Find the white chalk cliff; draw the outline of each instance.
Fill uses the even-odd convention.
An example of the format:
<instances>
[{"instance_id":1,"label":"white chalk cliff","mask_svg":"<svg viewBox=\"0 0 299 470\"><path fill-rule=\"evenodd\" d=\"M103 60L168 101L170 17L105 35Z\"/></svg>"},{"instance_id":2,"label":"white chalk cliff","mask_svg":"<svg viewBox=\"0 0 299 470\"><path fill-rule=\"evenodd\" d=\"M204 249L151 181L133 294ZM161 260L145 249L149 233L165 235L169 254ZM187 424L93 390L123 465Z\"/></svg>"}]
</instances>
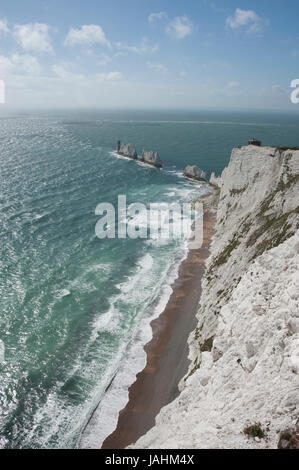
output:
<instances>
[{"instance_id":1,"label":"white chalk cliff","mask_svg":"<svg viewBox=\"0 0 299 470\"><path fill-rule=\"evenodd\" d=\"M154 427L132 447L141 448L270 448L299 446L299 193L299 151L265 147L248 146L233 150L230 162L220 179L213 177L213 183L220 187L216 229L202 287L203 291L197 316L198 326L189 339L191 365L187 376L181 381L180 388L181 392L177 399L161 410Z\"/></svg>"}]
</instances>

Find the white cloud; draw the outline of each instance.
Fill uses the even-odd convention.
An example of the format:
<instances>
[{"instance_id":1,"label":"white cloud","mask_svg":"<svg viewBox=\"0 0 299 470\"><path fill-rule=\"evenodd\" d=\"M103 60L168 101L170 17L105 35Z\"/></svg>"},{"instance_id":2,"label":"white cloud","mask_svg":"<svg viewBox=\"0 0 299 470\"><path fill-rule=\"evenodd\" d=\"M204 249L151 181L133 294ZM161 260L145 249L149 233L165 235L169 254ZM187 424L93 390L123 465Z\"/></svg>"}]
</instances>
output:
<instances>
[{"instance_id":1,"label":"white cloud","mask_svg":"<svg viewBox=\"0 0 299 470\"><path fill-rule=\"evenodd\" d=\"M113 45L119 50L123 52L129 52L138 54L142 55L143 54L152 54L158 51L159 47L157 44L153 46L149 45L146 38L143 38L141 44L137 46L131 46L121 42L117 42Z\"/></svg>"},{"instance_id":2,"label":"white cloud","mask_svg":"<svg viewBox=\"0 0 299 470\"><path fill-rule=\"evenodd\" d=\"M155 13L153 13L148 16L148 19L149 23L153 23L158 20L160 20L167 19L168 17L166 13L166 12L161 11L163 12Z\"/></svg>"},{"instance_id":3,"label":"white cloud","mask_svg":"<svg viewBox=\"0 0 299 470\"><path fill-rule=\"evenodd\" d=\"M32 76L31 77L39 75L41 72L41 67L36 57L29 55L25 54L25 55L14 54L10 57L0 56L0 76L14 75L15 74L21 75Z\"/></svg>"},{"instance_id":4,"label":"white cloud","mask_svg":"<svg viewBox=\"0 0 299 470\"><path fill-rule=\"evenodd\" d=\"M123 57L127 56L127 53L121 51L116 53L113 55L116 57Z\"/></svg>"},{"instance_id":5,"label":"white cloud","mask_svg":"<svg viewBox=\"0 0 299 470\"><path fill-rule=\"evenodd\" d=\"M149 69L152 69L157 71L161 73L167 73L168 71L168 69L162 64L157 64L149 62L147 62L147 65Z\"/></svg>"},{"instance_id":6,"label":"white cloud","mask_svg":"<svg viewBox=\"0 0 299 470\"><path fill-rule=\"evenodd\" d=\"M232 81L228 83L227 88L236 88L240 86L240 83L237 81Z\"/></svg>"},{"instance_id":7,"label":"white cloud","mask_svg":"<svg viewBox=\"0 0 299 470\"><path fill-rule=\"evenodd\" d=\"M101 81L117 81L122 79L122 73L115 71L116 72L103 73L97 74L96 77L98 79Z\"/></svg>"},{"instance_id":8,"label":"white cloud","mask_svg":"<svg viewBox=\"0 0 299 470\"><path fill-rule=\"evenodd\" d=\"M52 66L52 70L55 75L59 78L64 80L73 81L81 81L85 79L85 76L82 74L77 74L72 72L68 70L67 66L63 64L56 64Z\"/></svg>"},{"instance_id":9,"label":"white cloud","mask_svg":"<svg viewBox=\"0 0 299 470\"><path fill-rule=\"evenodd\" d=\"M50 41L49 32L50 28L47 24L37 23L32 24L28 24L18 25L18 24L14 26L14 35L17 41L22 47L23 49L28 51L43 52L52 52L52 47Z\"/></svg>"},{"instance_id":10,"label":"white cloud","mask_svg":"<svg viewBox=\"0 0 299 470\"><path fill-rule=\"evenodd\" d=\"M2 19L1 21L0 19L0 33L6 34L9 33L10 29L9 31L7 20L6 19Z\"/></svg>"},{"instance_id":11,"label":"white cloud","mask_svg":"<svg viewBox=\"0 0 299 470\"><path fill-rule=\"evenodd\" d=\"M27 77L20 75L11 75L10 80L6 82L8 91L7 96L7 106L51 108L68 108L87 107L94 108L103 107L107 108L112 107L119 109L137 108L144 109L144 107L153 108L199 109L213 107L269 109L293 109L294 105L289 100L289 90L286 90L287 96L280 93L276 86L261 90L255 86L230 90L223 86L220 78L215 81L211 80L202 80L195 83L189 81L185 84L183 79L174 81L164 80L139 80L137 76L135 80L121 80L119 72L112 72L105 74L86 74L83 80L78 80L67 78L60 78L56 75L50 76ZM67 71L77 64L65 63L58 64Z\"/></svg>"},{"instance_id":12,"label":"white cloud","mask_svg":"<svg viewBox=\"0 0 299 470\"><path fill-rule=\"evenodd\" d=\"M173 37L175 37L179 39L182 39L192 34L193 30L193 24L191 20L185 15L180 17L175 17L168 25L166 29L167 34Z\"/></svg>"},{"instance_id":13,"label":"white cloud","mask_svg":"<svg viewBox=\"0 0 299 470\"><path fill-rule=\"evenodd\" d=\"M36 57L29 55L25 54L25 55L14 54L12 57L12 62L13 64L16 68L18 72L23 73L26 75L33 76L40 75L41 71L41 67Z\"/></svg>"},{"instance_id":14,"label":"white cloud","mask_svg":"<svg viewBox=\"0 0 299 470\"><path fill-rule=\"evenodd\" d=\"M89 25L82 25L80 29L71 28L66 37L65 41L65 45L86 45L101 44L105 46L110 47L111 45L109 41L106 37L104 32L100 25L91 24Z\"/></svg>"},{"instance_id":15,"label":"white cloud","mask_svg":"<svg viewBox=\"0 0 299 470\"><path fill-rule=\"evenodd\" d=\"M247 32L252 33L260 31L264 22L257 14L257 13L252 10L244 10L237 8L233 16L228 17L226 21L226 27L229 29L236 30L240 28L246 28Z\"/></svg>"},{"instance_id":16,"label":"white cloud","mask_svg":"<svg viewBox=\"0 0 299 470\"><path fill-rule=\"evenodd\" d=\"M97 61L97 64L100 66L105 66L111 61L111 57L107 56L109 55L103 53Z\"/></svg>"},{"instance_id":17,"label":"white cloud","mask_svg":"<svg viewBox=\"0 0 299 470\"><path fill-rule=\"evenodd\" d=\"M66 83L68 82L72 83L76 83L78 85L84 85L88 87L89 84L95 83L99 81L103 82L104 81L117 81L122 79L122 75L119 71L114 71L105 73L91 74L80 74L72 72L70 69L73 64L69 63L59 63L61 64L56 64L52 66L52 70L55 76Z\"/></svg>"},{"instance_id":18,"label":"white cloud","mask_svg":"<svg viewBox=\"0 0 299 470\"><path fill-rule=\"evenodd\" d=\"M14 65L12 62L9 58L2 55L0 57L0 73L1 77L3 77L5 76L13 69Z\"/></svg>"},{"instance_id":19,"label":"white cloud","mask_svg":"<svg viewBox=\"0 0 299 470\"><path fill-rule=\"evenodd\" d=\"M272 85L271 90L274 94L283 95L285 95L289 93L289 92L284 89L279 85L275 84L277 85Z\"/></svg>"}]
</instances>

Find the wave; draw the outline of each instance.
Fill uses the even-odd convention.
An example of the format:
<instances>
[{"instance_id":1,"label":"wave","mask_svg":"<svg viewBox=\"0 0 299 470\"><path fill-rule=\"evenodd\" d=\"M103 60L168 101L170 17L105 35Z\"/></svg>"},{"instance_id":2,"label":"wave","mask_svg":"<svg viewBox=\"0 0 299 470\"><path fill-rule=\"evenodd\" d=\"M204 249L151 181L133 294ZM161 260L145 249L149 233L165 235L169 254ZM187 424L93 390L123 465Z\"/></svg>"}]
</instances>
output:
<instances>
[{"instance_id":1,"label":"wave","mask_svg":"<svg viewBox=\"0 0 299 470\"><path fill-rule=\"evenodd\" d=\"M163 281L160 285L157 293L155 299L150 303L142 314L142 318L136 325L132 339L125 352L125 354L119 365L119 367L106 390L106 392L81 435L77 443L77 448L88 449L100 449L106 437L112 433L116 426L118 419L119 413L125 406L128 400L129 392L129 388L134 382L138 373L145 367L147 358L144 347L152 338L153 334L151 326L151 322L158 317L164 310L173 291L172 286L178 275L180 263L187 257L188 250L187 243L185 243L177 258L166 272ZM145 262L144 269L150 271L152 262L149 257L145 257L142 262ZM106 322L111 321L111 316L106 315ZM132 285L132 280L128 280L127 288Z\"/></svg>"},{"instance_id":2,"label":"wave","mask_svg":"<svg viewBox=\"0 0 299 470\"><path fill-rule=\"evenodd\" d=\"M142 301L143 297L142 281L144 281L147 275L153 266L153 259L148 253L137 263L137 268L134 274L128 277L126 281L120 284L116 284L115 286L121 292L110 299L110 307L108 311L99 315L94 321L93 325L93 329L89 345L98 339L98 333L103 332L120 333L121 328L119 324L120 318L117 306L119 302L123 302L129 298L129 303L135 304Z\"/></svg>"},{"instance_id":3,"label":"wave","mask_svg":"<svg viewBox=\"0 0 299 470\"><path fill-rule=\"evenodd\" d=\"M143 125L154 124L152 125L159 124L180 124L191 125L189 124L196 125L225 125L248 126L256 126L261 127L265 126L278 127L282 127L282 125L278 123L268 123L246 122L224 121L205 121L185 120L187 121L181 120L157 120L147 121L125 120L120 121L113 121L114 124L136 124Z\"/></svg>"},{"instance_id":4,"label":"wave","mask_svg":"<svg viewBox=\"0 0 299 470\"><path fill-rule=\"evenodd\" d=\"M132 158L121 155L120 155L115 151L110 151L109 153L110 155L115 157L121 159L129 161L134 161L134 159L132 159Z\"/></svg>"},{"instance_id":5,"label":"wave","mask_svg":"<svg viewBox=\"0 0 299 470\"><path fill-rule=\"evenodd\" d=\"M122 345L117 354L119 361L116 372L111 377L107 388L90 418L77 443L77 448L99 449L107 436L111 434L115 428L118 420L119 413L125 406L128 400L129 388L134 382L138 373L145 367L147 358L144 347L152 338L151 322L163 312L173 291L172 286L178 276L180 264L188 255L188 241L186 237L180 240L180 246L176 245L176 253L172 250L172 261L168 262L163 275L160 275L155 292L147 304L144 298L144 292L146 288L146 283L142 282L147 276L154 278L153 269L154 260L150 254L146 254L140 261L137 267L137 271L123 283L116 286L120 289L120 294L111 300L110 309L96 320L92 340L96 339L98 332L104 330L112 333L117 331L119 327L119 317L117 309L117 305L120 299L127 302L131 305L145 304L132 325L133 331L129 345L125 345L125 337ZM171 185L163 195L170 200L175 196L178 201L194 200L194 195L198 196L209 191L208 185L203 184L191 185L187 183L179 187ZM160 237L145 240L146 245L151 245L154 249L168 244L169 240ZM127 223L145 225L149 216L148 211L144 211ZM176 223L180 223L174 215L173 222L175 230Z\"/></svg>"},{"instance_id":6,"label":"wave","mask_svg":"<svg viewBox=\"0 0 299 470\"><path fill-rule=\"evenodd\" d=\"M68 289L63 289L57 293L57 298L60 299L64 297L66 297L72 294L71 293Z\"/></svg>"}]
</instances>

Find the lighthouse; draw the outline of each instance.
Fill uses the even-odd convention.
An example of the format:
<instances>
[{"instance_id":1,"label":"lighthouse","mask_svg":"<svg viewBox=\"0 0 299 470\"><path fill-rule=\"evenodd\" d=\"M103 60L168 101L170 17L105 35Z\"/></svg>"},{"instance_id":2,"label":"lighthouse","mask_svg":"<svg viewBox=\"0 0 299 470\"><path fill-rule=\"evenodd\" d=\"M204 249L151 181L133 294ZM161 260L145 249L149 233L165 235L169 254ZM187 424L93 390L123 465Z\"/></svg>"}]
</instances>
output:
<instances>
[{"instance_id":1,"label":"lighthouse","mask_svg":"<svg viewBox=\"0 0 299 470\"><path fill-rule=\"evenodd\" d=\"M121 142L122 141L118 140L117 145L117 153L120 153Z\"/></svg>"}]
</instances>

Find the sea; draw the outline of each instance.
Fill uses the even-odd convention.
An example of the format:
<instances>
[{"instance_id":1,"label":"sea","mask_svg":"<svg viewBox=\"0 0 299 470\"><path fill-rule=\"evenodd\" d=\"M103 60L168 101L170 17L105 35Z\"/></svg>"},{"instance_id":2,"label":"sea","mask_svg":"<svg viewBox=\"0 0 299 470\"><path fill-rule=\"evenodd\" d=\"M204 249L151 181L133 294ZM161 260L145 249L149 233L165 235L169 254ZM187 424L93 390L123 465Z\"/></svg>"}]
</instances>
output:
<instances>
[{"instance_id":1,"label":"sea","mask_svg":"<svg viewBox=\"0 0 299 470\"><path fill-rule=\"evenodd\" d=\"M0 113L0 247L0 341L6 353L0 362L0 448L71 448L80 447L99 448L104 439L115 428L119 411L126 405L129 387L145 364L144 346L151 338L150 322L163 311L172 292L172 284L177 276L180 262L187 254L187 239L99 239L94 231L98 220L95 210L99 203L109 203L117 207L118 195L125 195L128 203L138 202L144 204L164 202L170 204L189 202L210 190L207 185L186 180L182 173L187 164L197 165L209 174L213 171L219 176L227 164L233 147L247 144L248 139L255 137L263 141L263 145L299 146L299 114L209 111L107 111L93 110L9 111L2 109ZM141 154L142 148L158 151L164 165L162 171L118 156L115 152L118 140L133 144Z\"/></svg>"}]
</instances>

